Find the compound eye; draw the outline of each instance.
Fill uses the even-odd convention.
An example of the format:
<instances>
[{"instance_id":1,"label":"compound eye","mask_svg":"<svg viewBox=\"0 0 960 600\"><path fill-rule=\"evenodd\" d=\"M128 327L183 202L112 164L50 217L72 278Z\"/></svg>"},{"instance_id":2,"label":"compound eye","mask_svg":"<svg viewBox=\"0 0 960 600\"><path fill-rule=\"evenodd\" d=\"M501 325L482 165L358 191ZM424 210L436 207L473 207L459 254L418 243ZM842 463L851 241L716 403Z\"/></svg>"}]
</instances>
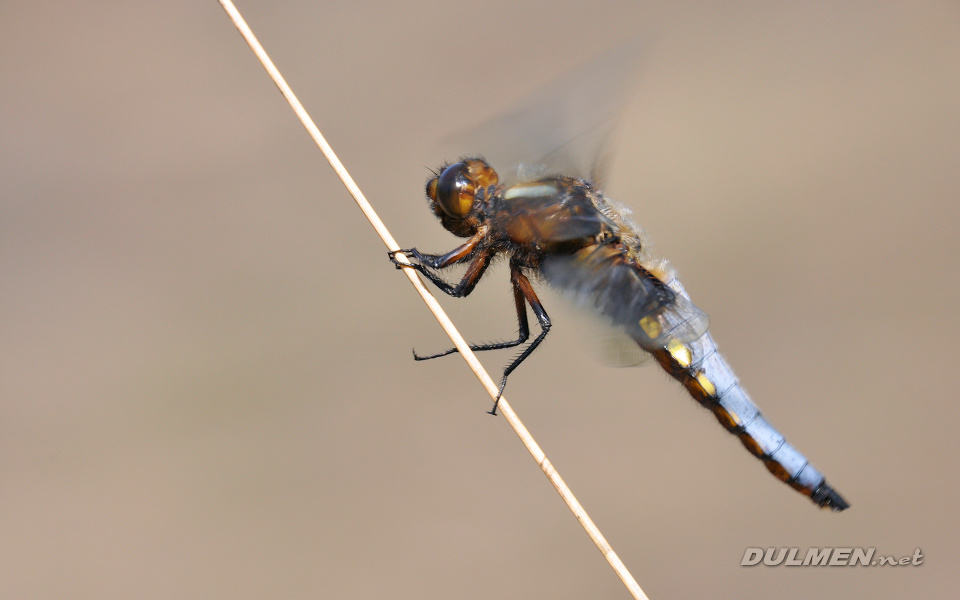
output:
<instances>
[{"instance_id":1,"label":"compound eye","mask_svg":"<svg viewBox=\"0 0 960 600\"><path fill-rule=\"evenodd\" d=\"M463 219L468 215L472 208L475 200L476 186L465 163L457 163L446 167L437 180L432 180L428 186L428 193L439 205L442 210L450 217L456 219Z\"/></svg>"}]
</instances>

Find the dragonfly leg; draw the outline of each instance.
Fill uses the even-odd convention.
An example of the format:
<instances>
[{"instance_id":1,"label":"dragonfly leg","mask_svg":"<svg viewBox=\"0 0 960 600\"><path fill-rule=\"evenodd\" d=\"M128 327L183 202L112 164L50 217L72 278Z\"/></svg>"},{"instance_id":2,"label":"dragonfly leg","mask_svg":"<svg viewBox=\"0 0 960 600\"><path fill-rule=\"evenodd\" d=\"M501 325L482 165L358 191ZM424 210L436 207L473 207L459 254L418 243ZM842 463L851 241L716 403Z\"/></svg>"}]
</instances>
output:
<instances>
[{"instance_id":1,"label":"dragonfly leg","mask_svg":"<svg viewBox=\"0 0 960 600\"><path fill-rule=\"evenodd\" d=\"M483 252L476 255L468 267L466 272L462 278L456 285L452 285L446 281L432 269L422 264L412 264L411 266L427 278L439 289L450 296L458 298L465 297L471 293L489 265L491 256L489 252Z\"/></svg>"},{"instance_id":2,"label":"dragonfly leg","mask_svg":"<svg viewBox=\"0 0 960 600\"><path fill-rule=\"evenodd\" d=\"M472 237L465 243L444 254L432 254L422 253L416 248L388 251L388 257L397 269L405 267L412 267L428 276L424 268L438 270L471 259L476 251L479 243L483 237L481 233L486 234L485 229ZM413 258L420 264L401 262L395 256L400 253Z\"/></svg>"},{"instance_id":3,"label":"dragonfly leg","mask_svg":"<svg viewBox=\"0 0 960 600\"><path fill-rule=\"evenodd\" d=\"M455 297L465 297L471 293L489 264L490 258L490 251L484 251L477 253L477 245L480 238L475 236L466 243L443 255L436 255L421 253L415 248L388 252L388 256L398 269L406 267L414 268L446 294ZM434 271L473 259L461 281L456 285L450 284ZM415 258L417 263L402 263L396 257L397 252Z\"/></svg>"},{"instance_id":4,"label":"dragonfly leg","mask_svg":"<svg viewBox=\"0 0 960 600\"><path fill-rule=\"evenodd\" d=\"M390 252L390 258L398 267L409 266L415 269L427 278L440 290L453 297L465 297L471 293L489 265L491 253L487 251L483 251L474 256L459 284L453 285L447 282L430 268L422 264L417 263L405 264L396 260L395 253ZM425 360L445 356L456 352L456 347L442 352L425 356L419 356L414 349L413 354L415 360ZM424 255L413 249L400 251L413 257L440 258L433 255ZM463 261L465 259L449 259L448 264L443 264L441 260L437 260L434 264L441 264L440 268ZM471 349L486 349L480 346L471 346ZM470 258L467 252L464 258Z\"/></svg>"},{"instance_id":5,"label":"dragonfly leg","mask_svg":"<svg viewBox=\"0 0 960 600\"><path fill-rule=\"evenodd\" d=\"M484 344L470 345L469 348L475 352L502 349L515 347L524 343L529 339L529 325L526 310L526 302L525 297L517 285L513 284L513 292L518 323L518 337L514 340ZM425 356L421 356L414 352L414 359L419 361L432 359L452 354L458 352L457 348L455 347L441 352Z\"/></svg>"},{"instance_id":6,"label":"dragonfly leg","mask_svg":"<svg viewBox=\"0 0 960 600\"><path fill-rule=\"evenodd\" d=\"M511 281L514 287L515 298L522 298L529 304L537 319L542 332L505 368L494 405L489 414L496 415L496 410L501 396L506 384L508 376L534 351L545 338L551 327L551 322L547 314L535 292L528 278L523 274L518 265L511 261ZM523 316L521 324L526 321L525 307L518 301L518 319L522 311Z\"/></svg>"}]
</instances>

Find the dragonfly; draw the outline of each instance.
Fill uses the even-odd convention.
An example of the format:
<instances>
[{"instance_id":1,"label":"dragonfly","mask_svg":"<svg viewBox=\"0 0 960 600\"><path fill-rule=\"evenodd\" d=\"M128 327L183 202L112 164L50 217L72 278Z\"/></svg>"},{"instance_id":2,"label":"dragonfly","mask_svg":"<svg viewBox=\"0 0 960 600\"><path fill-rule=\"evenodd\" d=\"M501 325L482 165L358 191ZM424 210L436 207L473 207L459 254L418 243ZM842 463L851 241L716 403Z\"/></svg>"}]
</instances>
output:
<instances>
[{"instance_id":1,"label":"dragonfly","mask_svg":"<svg viewBox=\"0 0 960 600\"><path fill-rule=\"evenodd\" d=\"M495 413L508 376L536 350L550 332L552 323L529 278L540 279L565 292L606 319L642 351L649 354L758 459L774 476L824 508L841 511L850 505L826 480L824 476L763 417L708 333L709 317L695 306L667 262L652 259L640 230L631 221L627 211L585 178L548 173L503 185L496 171L481 157L468 157L440 167L426 183L428 204L445 229L466 241L449 252L434 255L411 248L388 253L397 268L414 268L444 293L457 298L469 296L494 259L508 257L519 335L513 340L469 346L475 352L527 346L505 367L491 415ZM442 273L444 269L465 263L467 269L458 282L449 282ZM527 304L541 329L531 342ZM417 360L433 359L458 352L453 348L433 355L414 355Z\"/></svg>"}]
</instances>

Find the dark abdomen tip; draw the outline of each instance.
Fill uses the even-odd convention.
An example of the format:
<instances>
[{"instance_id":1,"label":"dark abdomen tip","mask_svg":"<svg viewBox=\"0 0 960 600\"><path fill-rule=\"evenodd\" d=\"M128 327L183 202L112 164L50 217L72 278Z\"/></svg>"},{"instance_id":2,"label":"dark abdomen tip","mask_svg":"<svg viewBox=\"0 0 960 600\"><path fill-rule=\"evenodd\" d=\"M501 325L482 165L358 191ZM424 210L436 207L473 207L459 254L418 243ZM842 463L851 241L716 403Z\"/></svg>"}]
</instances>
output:
<instances>
[{"instance_id":1,"label":"dark abdomen tip","mask_svg":"<svg viewBox=\"0 0 960 600\"><path fill-rule=\"evenodd\" d=\"M824 481L817 488L811 495L811 499L820 506L824 508L828 508L838 512L849 508L849 503L834 489Z\"/></svg>"}]
</instances>

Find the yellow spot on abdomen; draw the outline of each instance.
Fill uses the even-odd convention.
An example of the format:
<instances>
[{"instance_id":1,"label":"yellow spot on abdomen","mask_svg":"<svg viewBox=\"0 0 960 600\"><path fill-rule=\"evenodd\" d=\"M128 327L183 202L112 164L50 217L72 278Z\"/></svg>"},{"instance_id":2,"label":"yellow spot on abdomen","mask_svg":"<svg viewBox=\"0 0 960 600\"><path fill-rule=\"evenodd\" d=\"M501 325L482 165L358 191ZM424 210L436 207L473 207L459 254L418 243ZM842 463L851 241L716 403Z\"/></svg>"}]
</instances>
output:
<instances>
[{"instance_id":1,"label":"yellow spot on abdomen","mask_svg":"<svg viewBox=\"0 0 960 600\"><path fill-rule=\"evenodd\" d=\"M656 339L661 335L662 331L661 325L655 317L645 316L639 320L639 325L650 339Z\"/></svg>"},{"instance_id":2,"label":"yellow spot on abdomen","mask_svg":"<svg viewBox=\"0 0 960 600\"><path fill-rule=\"evenodd\" d=\"M690 366L692 359L692 357L690 349L676 339L672 339L667 346L667 348L674 360L681 366L685 368Z\"/></svg>"},{"instance_id":3,"label":"yellow spot on abdomen","mask_svg":"<svg viewBox=\"0 0 960 600\"><path fill-rule=\"evenodd\" d=\"M726 408L716 404L712 409L717 419L723 426L729 430L737 428L741 425L741 420L736 413Z\"/></svg>"},{"instance_id":4,"label":"yellow spot on abdomen","mask_svg":"<svg viewBox=\"0 0 960 600\"><path fill-rule=\"evenodd\" d=\"M707 395L712 396L716 396L716 389L714 385L707 376L703 372L699 372L696 376L696 380Z\"/></svg>"}]
</instances>

